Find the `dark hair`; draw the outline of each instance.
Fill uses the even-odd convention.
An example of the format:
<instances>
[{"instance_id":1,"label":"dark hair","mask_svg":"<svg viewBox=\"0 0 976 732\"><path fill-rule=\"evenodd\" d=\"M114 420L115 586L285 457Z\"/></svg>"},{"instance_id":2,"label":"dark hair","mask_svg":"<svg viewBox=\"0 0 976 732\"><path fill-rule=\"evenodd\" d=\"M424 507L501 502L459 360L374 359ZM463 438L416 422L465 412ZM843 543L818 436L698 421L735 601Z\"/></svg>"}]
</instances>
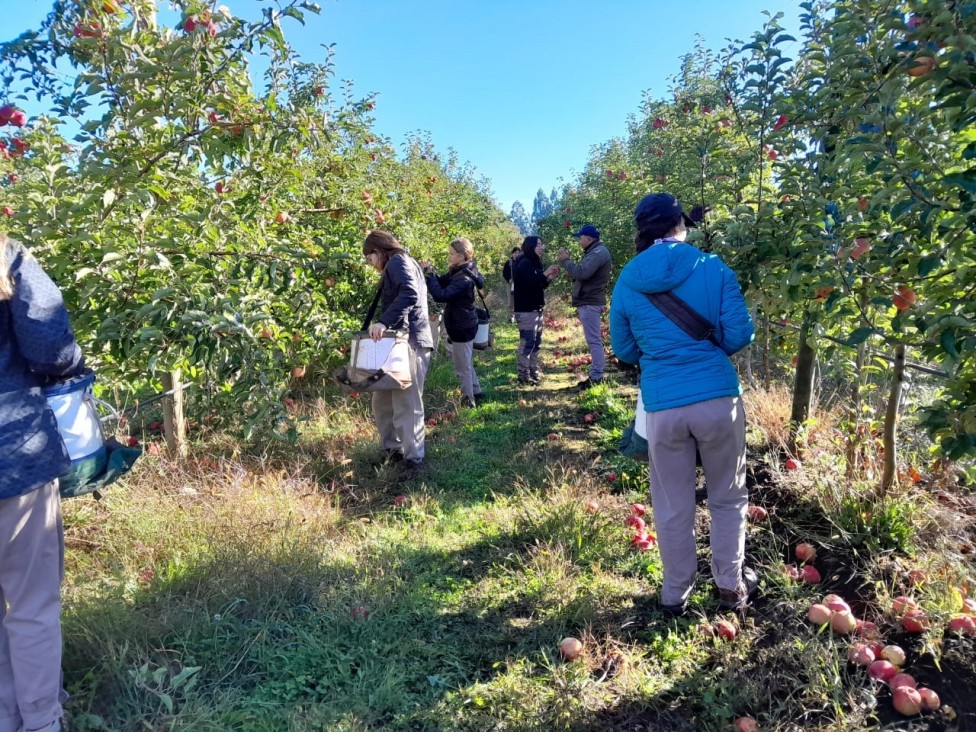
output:
<instances>
[{"instance_id":1,"label":"dark hair","mask_svg":"<svg viewBox=\"0 0 976 732\"><path fill-rule=\"evenodd\" d=\"M662 238L672 231L679 223L682 217L679 214L674 220L667 224L663 224L651 225L638 231L635 240L636 249L637 253L642 252L654 244L655 241Z\"/></svg>"},{"instance_id":2,"label":"dark hair","mask_svg":"<svg viewBox=\"0 0 976 732\"><path fill-rule=\"evenodd\" d=\"M374 250L382 253L388 257L396 251L403 250L403 246L393 235L388 232L380 230L373 230L368 233L365 239L363 246L363 255L367 255Z\"/></svg>"},{"instance_id":3,"label":"dark hair","mask_svg":"<svg viewBox=\"0 0 976 732\"><path fill-rule=\"evenodd\" d=\"M538 244L542 242L541 236L526 236L523 241L521 248L524 254L534 257L538 259L538 255L535 250Z\"/></svg>"},{"instance_id":4,"label":"dark hair","mask_svg":"<svg viewBox=\"0 0 976 732\"><path fill-rule=\"evenodd\" d=\"M521 251L520 247L516 246L517 247L513 247L511 251L511 254L513 254L517 253Z\"/></svg>"}]
</instances>

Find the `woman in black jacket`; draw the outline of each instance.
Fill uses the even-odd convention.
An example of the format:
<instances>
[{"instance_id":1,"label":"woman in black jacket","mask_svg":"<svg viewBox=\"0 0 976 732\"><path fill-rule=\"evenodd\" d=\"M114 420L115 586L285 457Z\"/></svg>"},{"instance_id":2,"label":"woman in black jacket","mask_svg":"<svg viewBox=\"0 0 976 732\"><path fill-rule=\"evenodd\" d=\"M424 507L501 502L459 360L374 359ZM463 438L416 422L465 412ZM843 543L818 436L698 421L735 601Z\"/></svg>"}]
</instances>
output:
<instances>
[{"instance_id":1,"label":"woman in black jacket","mask_svg":"<svg viewBox=\"0 0 976 732\"><path fill-rule=\"evenodd\" d=\"M545 290L559 273L559 265L554 265L544 270L541 258L545 245L539 236L529 236L524 239L522 246L523 255L513 266L514 298L514 309L520 337L520 343L517 355L518 379L521 384L539 384L541 379L538 361L538 356L541 345L543 322L543 310L545 302Z\"/></svg>"},{"instance_id":2,"label":"woman in black jacket","mask_svg":"<svg viewBox=\"0 0 976 732\"><path fill-rule=\"evenodd\" d=\"M428 261L424 263L428 291L435 302L445 303L443 322L451 344L452 361L461 386L462 402L465 406L476 406L476 399L483 397L479 380L473 366L473 346L478 327L478 317L475 307L475 288L484 288L483 277L478 273L473 261L473 245L467 238L458 238L450 243L448 251L449 271L443 275L437 275Z\"/></svg>"}]
</instances>

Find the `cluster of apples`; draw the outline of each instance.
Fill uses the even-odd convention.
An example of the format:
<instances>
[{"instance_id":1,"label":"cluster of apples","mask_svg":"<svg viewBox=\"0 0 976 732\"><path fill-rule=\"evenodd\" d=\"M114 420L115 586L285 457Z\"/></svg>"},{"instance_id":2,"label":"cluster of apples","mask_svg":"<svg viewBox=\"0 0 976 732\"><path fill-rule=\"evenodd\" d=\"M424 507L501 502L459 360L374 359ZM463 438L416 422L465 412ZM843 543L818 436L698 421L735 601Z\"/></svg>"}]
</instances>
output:
<instances>
[{"instance_id":1,"label":"cluster of apples","mask_svg":"<svg viewBox=\"0 0 976 732\"><path fill-rule=\"evenodd\" d=\"M656 546L657 541L655 535L647 530L646 521L642 518L646 513L646 506L639 503L635 503L630 506L631 512L625 521L626 525L634 529L635 533L630 542L632 547L641 552L647 552Z\"/></svg>"},{"instance_id":2,"label":"cluster of apples","mask_svg":"<svg viewBox=\"0 0 976 732\"><path fill-rule=\"evenodd\" d=\"M209 37L214 38L218 32L218 27L210 13L205 12L198 16L188 16L183 22L183 29L185 33L190 34L194 33L199 30L205 32Z\"/></svg>"},{"instance_id":3,"label":"cluster of apples","mask_svg":"<svg viewBox=\"0 0 976 732\"><path fill-rule=\"evenodd\" d=\"M27 116L25 112L12 105L7 105L0 106L0 126L4 126L8 124L15 127L23 127L27 121Z\"/></svg>"},{"instance_id":4,"label":"cluster of apples","mask_svg":"<svg viewBox=\"0 0 976 732\"><path fill-rule=\"evenodd\" d=\"M818 584L821 580L821 576L819 572L812 563L816 558L817 554L816 549L812 544L805 542L797 545L795 549L795 556L803 566L799 567L793 564L785 565L781 570L791 579L797 581L801 581L807 584Z\"/></svg>"}]
</instances>

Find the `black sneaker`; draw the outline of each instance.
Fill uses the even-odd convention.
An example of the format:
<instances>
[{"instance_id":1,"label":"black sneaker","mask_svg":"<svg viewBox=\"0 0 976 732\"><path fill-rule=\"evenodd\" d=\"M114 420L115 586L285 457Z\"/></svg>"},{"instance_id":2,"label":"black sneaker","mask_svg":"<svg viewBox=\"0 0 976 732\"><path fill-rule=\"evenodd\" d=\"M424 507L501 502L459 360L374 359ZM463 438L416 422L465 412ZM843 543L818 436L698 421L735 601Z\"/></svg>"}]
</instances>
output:
<instances>
[{"instance_id":1,"label":"black sneaker","mask_svg":"<svg viewBox=\"0 0 976 732\"><path fill-rule=\"evenodd\" d=\"M532 385L533 383L529 376L524 376L520 375L518 378L518 383L522 385Z\"/></svg>"},{"instance_id":2,"label":"black sneaker","mask_svg":"<svg viewBox=\"0 0 976 732\"><path fill-rule=\"evenodd\" d=\"M478 403L489 401L489 397L483 392L478 392L473 395L475 402Z\"/></svg>"},{"instance_id":3,"label":"black sneaker","mask_svg":"<svg viewBox=\"0 0 976 732\"><path fill-rule=\"evenodd\" d=\"M405 477L409 478L414 477L418 477L422 475L426 472L426 465L423 460L405 459L402 463L402 471Z\"/></svg>"},{"instance_id":4,"label":"black sneaker","mask_svg":"<svg viewBox=\"0 0 976 732\"><path fill-rule=\"evenodd\" d=\"M594 379L588 378L578 383L576 388L581 391L587 390L602 383L604 379Z\"/></svg>"},{"instance_id":5,"label":"black sneaker","mask_svg":"<svg viewBox=\"0 0 976 732\"><path fill-rule=\"evenodd\" d=\"M537 374L532 374L529 378L529 382L534 385L538 385L541 384L541 375Z\"/></svg>"},{"instance_id":6,"label":"black sneaker","mask_svg":"<svg viewBox=\"0 0 976 732\"><path fill-rule=\"evenodd\" d=\"M720 602L718 607L723 610L736 610L740 611L745 610L748 606L751 598L755 593L758 587L759 578L755 571L750 568L744 567L742 571L742 584L745 589L731 590L719 589Z\"/></svg>"},{"instance_id":7,"label":"black sneaker","mask_svg":"<svg viewBox=\"0 0 976 732\"><path fill-rule=\"evenodd\" d=\"M687 616L687 604L671 605L666 605L662 604L658 606L661 613L670 618L679 618Z\"/></svg>"},{"instance_id":8,"label":"black sneaker","mask_svg":"<svg viewBox=\"0 0 976 732\"><path fill-rule=\"evenodd\" d=\"M401 463L404 459L403 453L399 450L393 449L384 449L385 457L386 462L393 463Z\"/></svg>"},{"instance_id":9,"label":"black sneaker","mask_svg":"<svg viewBox=\"0 0 976 732\"><path fill-rule=\"evenodd\" d=\"M461 406L473 408L477 407L475 399L465 397L460 401Z\"/></svg>"}]
</instances>

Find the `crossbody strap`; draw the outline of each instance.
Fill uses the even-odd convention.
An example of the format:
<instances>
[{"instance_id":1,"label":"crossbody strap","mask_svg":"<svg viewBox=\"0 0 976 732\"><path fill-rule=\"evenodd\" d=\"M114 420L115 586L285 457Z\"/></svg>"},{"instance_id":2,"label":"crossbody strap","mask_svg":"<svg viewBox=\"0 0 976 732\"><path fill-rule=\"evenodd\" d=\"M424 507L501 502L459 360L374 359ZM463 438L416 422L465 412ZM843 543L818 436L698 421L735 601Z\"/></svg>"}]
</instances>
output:
<instances>
[{"instance_id":1,"label":"crossbody strap","mask_svg":"<svg viewBox=\"0 0 976 732\"><path fill-rule=\"evenodd\" d=\"M723 348L715 335L715 327L706 319L681 298L671 291L659 293L644 293L646 298L685 333L697 341L708 341L720 349Z\"/></svg>"},{"instance_id":2,"label":"crossbody strap","mask_svg":"<svg viewBox=\"0 0 976 732\"><path fill-rule=\"evenodd\" d=\"M465 271L464 276L471 280L474 286L476 292L482 303L484 309L490 319L490 311L482 294L480 289L477 284L477 280L469 272Z\"/></svg>"},{"instance_id":3,"label":"crossbody strap","mask_svg":"<svg viewBox=\"0 0 976 732\"><path fill-rule=\"evenodd\" d=\"M381 297L383 284L386 275L385 271L382 275L374 298L363 323L361 330L366 331L369 327L376 312L377 307Z\"/></svg>"}]
</instances>

